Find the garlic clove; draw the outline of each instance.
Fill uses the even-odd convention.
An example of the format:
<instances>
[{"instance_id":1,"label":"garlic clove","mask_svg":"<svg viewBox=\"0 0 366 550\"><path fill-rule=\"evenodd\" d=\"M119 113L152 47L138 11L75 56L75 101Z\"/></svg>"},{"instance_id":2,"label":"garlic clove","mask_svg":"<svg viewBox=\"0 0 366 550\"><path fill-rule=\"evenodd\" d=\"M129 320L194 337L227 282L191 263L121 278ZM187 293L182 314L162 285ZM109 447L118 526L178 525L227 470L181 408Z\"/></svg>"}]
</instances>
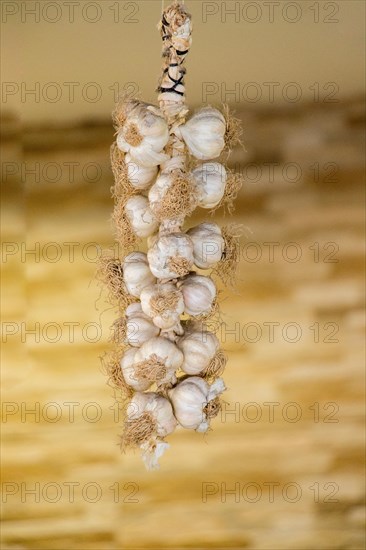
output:
<instances>
[{"instance_id":1,"label":"garlic clove","mask_svg":"<svg viewBox=\"0 0 366 550\"><path fill-rule=\"evenodd\" d=\"M218 110L211 107L206 107L197 112L187 123L179 127L178 131L183 138L191 154L201 160L209 160L218 157L221 153L225 146L226 121L223 115Z\"/></svg>"},{"instance_id":2,"label":"garlic clove","mask_svg":"<svg viewBox=\"0 0 366 550\"><path fill-rule=\"evenodd\" d=\"M195 265L202 269L208 269L215 266L220 261L225 249L225 242L222 236L220 227L214 223L203 223L187 231L187 235L191 237L193 244L193 252Z\"/></svg>"},{"instance_id":3,"label":"garlic clove","mask_svg":"<svg viewBox=\"0 0 366 550\"><path fill-rule=\"evenodd\" d=\"M147 341L154 337L159 335L160 329L145 315L142 313L129 317L126 323L126 340L128 344L134 347L141 347L142 344Z\"/></svg>"},{"instance_id":4,"label":"garlic clove","mask_svg":"<svg viewBox=\"0 0 366 550\"><path fill-rule=\"evenodd\" d=\"M148 259L151 271L158 279L173 279L181 277L189 273L193 265L193 243L189 236L183 233L173 233L169 235L163 235L158 238L153 246L148 252Z\"/></svg>"},{"instance_id":5,"label":"garlic clove","mask_svg":"<svg viewBox=\"0 0 366 550\"><path fill-rule=\"evenodd\" d=\"M157 176L158 172L157 166L146 167L138 165L135 161L132 160L131 155L127 154L126 153L125 162L127 169L128 180L133 188L140 190L145 190L149 188L153 183Z\"/></svg>"},{"instance_id":6,"label":"garlic clove","mask_svg":"<svg viewBox=\"0 0 366 550\"><path fill-rule=\"evenodd\" d=\"M182 292L185 306L185 313L193 316L206 315L211 311L216 297L217 292L216 287L211 278L195 274L191 274L186 277L183 282L177 284Z\"/></svg>"},{"instance_id":7,"label":"garlic clove","mask_svg":"<svg viewBox=\"0 0 366 550\"><path fill-rule=\"evenodd\" d=\"M140 195L129 197L125 207L127 217L135 234L139 237L144 238L149 236L156 232L158 226L158 222L150 208L149 203L147 198Z\"/></svg>"},{"instance_id":8,"label":"garlic clove","mask_svg":"<svg viewBox=\"0 0 366 550\"><path fill-rule=\"evenodd\" d=\"M192 175L196 184L196 190L198 198L198 205L202 208L209 209L217 207L224 196L227 179L227 172L225 168L222 164L215 162L211 162L209 163L204 163L193 170Z\"/></svg>"},{"instance_id":9,"label":"garlic clove","mask_svg":"<svg viewBox=\"0 0 366 550\"><path fill-rule=\"evenodd\" d=\"M150 270L146 254L141 252L133 252L126 256L123 263L123 277L125 285L129 294L137 298L139 298L143 289L147 286L155 283L156 279ZM135 306L132 310L128 310L129 312L133 311L137 311L138 304L133 304L129 307Z\"/></svg>"}]
</instances>

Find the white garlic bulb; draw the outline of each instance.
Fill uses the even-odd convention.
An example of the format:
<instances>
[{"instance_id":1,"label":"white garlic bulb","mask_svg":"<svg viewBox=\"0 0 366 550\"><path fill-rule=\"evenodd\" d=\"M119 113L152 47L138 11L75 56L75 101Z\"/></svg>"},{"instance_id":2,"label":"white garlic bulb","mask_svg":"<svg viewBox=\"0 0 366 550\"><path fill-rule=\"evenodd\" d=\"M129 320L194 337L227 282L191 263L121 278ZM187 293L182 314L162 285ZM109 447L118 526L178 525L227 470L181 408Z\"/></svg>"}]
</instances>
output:
<instances>
[{"instance_id":1,"label":"white garlic bulb","mask_svg":"<svg viewBox=\"0 0 366 550\"><path fill-rule=\"evenodd\" d=\"M158 461L165 451L170 446L161 439L173 432L177 426L177 422L174 416L172 406L169 400L155 393L151 392L143 393L137 392L134 395L127 409L127 424L138 421L142 415L147 416L147 421L149 425L151 434L144 442L139 444L143 452L142 456L147 470L156 469L159 467Z\"/></svg>"},{"instance_id":2,"label":"white garlic bulb","mask_svg":"<svg viewBox=\"0 0 366 550\"><path fill-rule=\"evenodd\" d=\"M169 396L173 406L174 414L180 425L184 428L189 429L193 429L199 432L205 432L209 429L210 418L216 416L220 409L217 398L226 389L223 380L219 378L210 386L203 378L193 376L186 378L178 383L176 387L169 391Z\"/></svg>"},{"instance_id":3,"label":"white garlic bulb","mask_svg":"<svg viewBox=\"0 0 366 550\"><path fill-rule=\"evenodd\" d=\"M173 177L171 173L166 172L162 172L157 179L153 186L150 188L148 196L150 206L153 212L155 212L161 207L161 202L168 191L173 182Z\"/></svg>"},{"instance_id":4,"label":"white garlic bulb","mask_svg":"<svg viewBox=\"0 0 366 550\"><path fill-rule=\"evenodd\" d=\"M144 314L141 308L141 304L132 304L132 306L139 306L139 310L130 306L126 309L126 316L127 320L126 325L126 340L128 344L134 347L140 347L145 342L158 335L160 331L159 329L148 316Z\"/></svg>"},{"instance_id":5,"label":"white garlic bulb","mask_svg":"<svg viewBox=\"0 0 366 550\"><path fill-rule=\"evenodd\" d=\"M126 204L125 209L127 217L130 222L132 229L137 236L143 238L150 236L158 229L158 222L150 208L148 199L140 194L129 198Z\"/></svg>"},{"instance_id":6,"label":"white garlic bulb","mask_svg":"<svg viewBox=\"0 0 366 550\"><path fill-rule=\"evenodd\" d=\"M175 344L166 338L160 336L151 339L143 344L137 351L135 357L135 370L137 378L142 378L150 380L150 386L154 381L158 386L166 384L174 384L176 380L175 371L180 368L183 362L183 354Z\"/></svg>"},{"instance_id":7,"label":"white garlic bulb","mask_svg":"<svg viewBox=\"0 0 366 550\"><path fill-rule=\"evenodd\" d=\"M190 375L198 375L209 365L219 348L219 342L216 336L211 332L203 330L201 331L197 331L189 332L178 341L177 345L184 355L184 360L181 369L186 373Z\"/></svg>"},{"instance_id":8,"label":"white garlic bulb","mask_svg":"<svg viewBox=\"0 0 366 550\"><path fill-rule=\"evenodd\" d=\"M201 160L208 160L213 159L219 156L224 148L225 144L224 138L226 131L226 121L223 115L218 110L211 107L205 107L198 112L185 124L178 128L177 132L181 134L191 154Z\"/></svg>"},{"instance_id":9,"label":"white garlic bulb","mask_svg":"<svg viewBox=\"0 0 366 550\"><path fill-rule=\"evenodd\" d=\"M157 285L153 285L145 288L140 295L142 309L146 315L152 318L154 324L161 329L166 330L173 328L180 322L180 316L184 310L184 305L182 293L178 290L174 284L170 283L162 283Z\"/></svg>"},{"instance_id":10,"label":"white garlic bulb","mask_svg":"<svg viewBox=\"0 0 366 550\"><path fill-rule=\"evenodd\" d=\"M192 239L194 248L193 251L195 265L200 268L204 269L208 269L216 265L220 260L223 254L225 246L225 242L222 236L220 227L214 223L203 223L193 228L186 232Z\"/></svg>"},{"instance_id":11,"label":"white garlic bulb","mask_svg":"<svg viewBox=\"0 0 366 550\"><path fill-rule=\"evenodd\" d=\"M130 154L131 159L141 166L149 167L156 166L170 158L162 152L169 139L169 131L167 123L163 115L157 107L140 102L135 102L135 104L129 111L125 121L117 136L117 145L119 149Z\"/></svg>"},{"instance_id":12,"label":"white garlic bulb","mask_svg":"<svg viewBox=\"0 0 366 550\"><path fill-rule=\"evenodd\" d=\"M189 272L193 265L193 244L190 237L183 233L172 233L172 234L160 236L148 252L148 259L151 271L158 279L172 279L184 276Z\"/></svg>"},{"instance_id":13,"label":"white garlic bulb","mask_svg":"<svg viewBox=\"0 0 366 550\"><path fill-rule=\"evenodd\" d=\"M182 292L185 306L185 313L193 316L206 315L211 311L217 293L215 285L211 278L205 276L194 274L190 274L185 278L183 282L177 284Z\"/></svg>"},{"instance_id":14,"label":"white garlic bulb","mask_svg":"<svg viewBox=\"0 0 366 550\"><path fill-rule=\"evenodd\" d=\"M125 162L127 169L128 180L133 188L140 190L144 190L148 189L155 179L158 173L158 167L156 166L146 167L138 165L135 161L132 160L131 155L127 154L126 153Z\"/></svg>"},{"instance_id":15,"label":"white garlic bulb","mask_svg":"<svg viewBox=\"0 0 366 550\"><path fill-rule=\"evenodd\" d=\"M198 200L198 204L201 208L210 209L218 206L224 195L227 178L227 173L225 168L222 164L215 162L211 162L209 163L204 163L193 170L192 174L196 185L196 189Z\"/></svg>"},{"instance_id":16,"label":"white garlic bulb","mask_svg":"<svg viewBox=\"0 0 366 550\"><path fill-rule=\"evenodd\" d=\"M155 283L156 279L150 270L146 254L141 252L132 252L125 257L123 264L123 277L125 285L129 294L132 296L139 298L141 293L144 288Z\"/></svg>"},{"instance_id":17,"label":"white garlic bulb","mask_svg":"<svg viewBox=\"0 0 366 550\"><path fill-rule=\"evenodd\" d=\"M125 382L136 391L143 391L147 389L151 386L151 381L144 379L137 379L134 364L136 349L128 349L124 354L120 362L120 364Z\"/></svg>"}]
</instances>

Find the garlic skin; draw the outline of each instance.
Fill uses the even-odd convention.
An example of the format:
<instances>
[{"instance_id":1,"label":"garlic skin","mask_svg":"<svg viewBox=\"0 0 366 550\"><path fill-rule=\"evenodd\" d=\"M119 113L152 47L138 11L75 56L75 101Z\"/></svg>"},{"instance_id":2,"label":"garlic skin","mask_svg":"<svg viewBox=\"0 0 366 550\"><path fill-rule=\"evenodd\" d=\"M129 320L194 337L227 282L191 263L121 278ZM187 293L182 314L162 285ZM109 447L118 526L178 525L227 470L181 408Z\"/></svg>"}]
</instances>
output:
<instances>
[{"instance_id":1,"label":"garlic skin","mask_svg":"<svg viewBox=\"0 0 366 550\"><path fill-rule=\"evenodd\" d=\"M125 162L127 170L128 179L132 187L139 190L145 190L149 188L152 184L157 176L158 172L158 166L147 167L141 166L131 159L131 155L127 154L126 153Z\"/></svg>"},{"instance_id":2,"label":"garlic skin","mask_svg":"<svg viewBox=\"0 0 366 550\"><path fill-rule=\"evenodd\" d=\"M211 311L217 292L214 282L208 277L195 274L191 274L186 277L183 282L177 284L182 292L185 306L184 313L194 316L204 315L209 313Z\"/></svg>"},{"instance_id":3,"label":"garlic skin","mask_svg":"<svg viewBox=\"0 0 366 550\"><path fill-rule=\"evenodd\" d=\"M172 342L166 338L160 336L151 339L143 344L137 351L134 359L135 365L140 364L146 365L148 362L152 363L151 368L154 369L155 374L151 376L150 386L154 380L158 386L166 384L174 384L176 381L175 371L182 365L184 357L180 349Z\"/></svg>"},{"instance_id":4,"label":"garlic skin","mask_svg":"<svg viewBox=\"0 0 366 550\"><path fill-rule=\"evenodd\" d=\"M223 381L220 377L210 386L203 378L192 376L185 379L178 383L176 387L169 391L169 397L172 403L175 416L178 422L183 428L192 429L198 432L206 432L210 424L210 419L206 414L204 410L208 403L220 395L226 389Z\"/></svg>"},{"instance_id":5,"label":"garlic skin","mask_svg":"<svg viewBox=\"0 0 366 550\"><path fill-rule=\"evenodd\" d=\"M208 160L216 158L220 155L225 146L226 121L223 115L218 110L211 107L205 107L198 112L185 124L179 127L177 131L180 133L186 144L190 153L198 159L203 160Z\"/></svg>"},{"instance_id":6,"label":"garlic skin","mask_svg":"<svg viewBox=\"0 0 366 550\"><path fill-rule=\"evenodd\" d=\"M187 231L187 235L191 237L193 243L193 247L194 262L196 266L202 269L208 269L215 266L221 259L225 248L225 242L222 236L220 227L214 223L203 223Z\"/></svg>"},{"instance_id":7,"label":"garlic skin","mask_svg":"<svg viewBox=\"0 0 366 550\"><path fill-rule=\"evenodd\" d=\"M148 317L152 319L154 325L160 329L165 330L171 329L179 323L180 317L184 310L184 303L182 294L173 283L162 283L147 287L143 290L140 297L142 310Z\"/></svg>"},{"instance_id":8,"label":"garlic skin","mask_svg":"<svg viewBox=\"0 0 366 550\"><path fill-rule=\"evenodd\" d=\"M217 207L224 196L227 179L227 172L225 168L222 164L215 162L211 162L209 163L204 163L193 170L192 174L196 185L196 190L198 198L198 206L205 209L211 209Z\"/></svg>"},{"instance_id":9,"label":"garlic skin","mask_svg":"<svg viewBox=\"0 0 366 550\"><path fill-rule=\"evenodd\" d=\"M125 209L127 217L135 234L139 237L144 238L149 236L156 232L158 226L158 222L155 217L150 208L149 203L147 198L141 195L137 195L129 198L126 204Z\"/></svg>"},{"instance_id":10,"label":"garlic skin","mask_svg":"<svg viewBox=\"0 0 366 550\"><path fill-rule=\"evenodd\" d=\"M194 331L188 333L178 340L177 345L184 355L184 360L181 368L186 374L193 375L198 375L209 365L219 348L219 342L216 336L212 332L206 331Z\"/></svg>"},{"instance_id":11,"label":"garlic skin","mask_svg":"<svg viewBox=\"0 0 366 550\"><path fill-rule=\"evenodd\" d=\"M142 344L150 339L159 335L160 330L152 321L148 316L143 313L140 306L140 312L136 312L131 314L128 313L128 307L126 313L127 320L126 325L126 340L128 344L134 347L141 347Z\"/></svg>"},{"instance_id":12,"label":"garlic skin","mask_svg":"<svg viewBox=\"0 0 366 550\"><path fill-rule=\"evenodd\" d=\"M143 391L147 390L150 386L151 382L147 380L137 380L135 372L134 363L136 351L135 349L128 349L125 353L120 362L121 368L125 382L136 391Z\"/></svg>"},{"instance_id":13,"label":"garlic skin","mask_svg":"<svg viewBox=\"0 0 366 550\"><path fill-rule=\"evenodd\" d=\"M187 274L191 269L194 263L193 252L193 243L190 237L183 233L172 233L168 235L162 235L157 239L147 255L150 269L154 276L160 279L173 279L181 277Z\"/></svg>"},{"instance_id":14,"label":"garlic skin","mask_svg":"<svg viewBox=\"0 0 366 550\"><path fill-rule=\"evenodd\" d=\"M139 298L143 289L155 283L156 279L150 270L146 254L141 252L132 252L125 257L123 264L123 277L126 288L129 294L134 297ZM134 306L138 305L132 304Z\"/></svg>"},{"instance_id":15,"label":"garlic skin","mask_svg":"<svg viewBox=\"0 0 366 550\"><path fill-rule=\"evenodd\" d=\"M120 150L130 154L130 158L139 165L147 168L157 166L170 158L162 152L169 139L169 131L167 123L163 115L157 107L136 101L129 110L125 121L117 136L117 145Z\"/></svg>"}]
</instances>

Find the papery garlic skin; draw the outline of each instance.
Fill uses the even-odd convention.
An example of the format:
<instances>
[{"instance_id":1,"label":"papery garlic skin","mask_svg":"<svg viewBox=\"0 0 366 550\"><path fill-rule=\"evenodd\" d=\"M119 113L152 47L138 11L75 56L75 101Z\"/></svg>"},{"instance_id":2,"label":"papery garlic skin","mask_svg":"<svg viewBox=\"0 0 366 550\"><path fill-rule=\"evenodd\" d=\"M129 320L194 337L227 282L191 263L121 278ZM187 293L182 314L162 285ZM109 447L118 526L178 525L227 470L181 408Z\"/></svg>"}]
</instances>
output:
<instances>
[{"instance_id":1,"label":"papery garlic skin","mask_svg":"<svg viewBox=\"0 0 366 550\"><path fill-rule=\"evenodd\" d=\"M193 243L189 236L183 233L172 233L168 235L162 235L157 239L152 247L148 252L148 259L151 272L159 279L174 279L182 276L189 272L194 263L193 252Z\"/></svg>"},{"instance_id":2,"label":"papery garlic skin","mask_svg":"<svg viewBox=\"0 0 366 550\"><path fill-rule=\"evenodd\" d=\"M139 298L143 289L155 283L156 279L150 270L146 254L141 252L132 252L125 257L123 264L123 277L126 288L129 294L134 297Z\"/></svg>"},{"instance_id":3,"label":"papery garlic skin","mask_svg":"<svg viewBox=\"0 0 366 550\"><path fill-rule=\"evenodd\" d=\"M156 178L158 173L158 166L147 167L141 166L134 161L132 159L130 155L126 153L125 162L127 170L128 179L132 187L139 190L146 190L152 185Z\"/></svg>"},{"instance_id":4,"label":"papery garlic skin","mask_svg":"<svg viewBox=\"0 0 366 550\"><path fill-rule=\"evenodd\" d=\"M191 274L186 277L178 286L182 292L185 306L185 313L194 316L205 315L211 312L216 296L217 292L214 282L208 277L195 274Z\"/></svg>"},{"instance_id":5,"label":"papery garlic skin","mask_svg":"<svg viewBox=\"0 0 366 550\"><path fill-rule=\"evenodd\" d=\"M178 422L183 428L196 430L198 432L205 432L209 429L210 419L206 417L204 410L210 401L216 398L226 389L223 380L219 378L210 386L202 377L190 376L178 383L176 387L169 391L169 397L172 403L175 416Z\"/></svg>"},{"instance_id":6,"label":"papery garlic skin","mask_svg":"<svg viewBox=\"0 0 366 550\"><path fill-rule=\"evenodd\" d=\"M142 292L140 297L142 310L147 316L151 318L154 324L162 330L169 330L176 326L180 320L180 316L184 310L184 303L182 294L173 283L161 283L159 284L150 286L145 288ZM173 300L173 305L162 308L159 312L156 306L157 300L166 301L170 296Z\"/></svg>"},{"instance_id":7,"label":"papery garlic skin","mask_svg":"<svg viewBox=\"0 0 366 550\"><path fill-rule=\"evenodd\" d=\"M140 363L143 364L150 361L155 362L162 365L155 380L158 386L166 384L174 384L176 381L175 371L182 365L184 357L180 349L172 342L166 338L160 336L151 339L143 344L140 349L137 350L135 357L135 365Z\"/></svg>"},{"instance_id":8,"label":"papery garlic skin","mask_svg":"<svg viewBox=\"0 0 366 550\"><path fill-rule=\"evenodd\" d=\"M208 269L215 266L221 259L225 248L225 242L222 236L220 227L214 223L203 223L187 231L187 235L189 235L192 240L194 248L193 250L194 262L196 266L202 269Z\"/></svg>"},{"instance_id":9,"label":"papery garlic skin","mask_svg":"<svg viewBox=\"0 0 366 550\"><path fill-rule=\"evenodd\" d=\"M143 238L147 237L155 233L158 227L158 222L150 208L148 199L140 194L129 198L125 207L126 214L132 229L137 236Z\"/></svg>"},{"instance_id":10,"label":"papery garlic skin","mask_svg":"<svg viewBox=\"0 0 366 550\"><path fill-rule=\"evenodd\" d=\"M215 162L211 162L209 163L204 163L193 170L192 173L196 186L196 190L198 199L198 206L205 209L211 209L217 207L224 196L227 179L227 172L225 168L222 164Z\"/></svg>"},{"instance_id":11,"label":"papery garlic skin","mask_svg":"<svg viewBox=\"0 0 366 550\"><path fill-rule=\"evenodd\" d=\"M136 102L134 106L129 111L125 122L119 132L117 138L117 145L120 150L130 154L131 159L141 166L148 167L157 166L169 158L167 155L162 152L169 139L169 131L167 123L161 112L157 107L140 102Z\"/></svg>"},{"instance_id":12,"label":"papery garlic skin","mask_svg":"<svg viewBox=\"0 0 366 550\"><path fill-rule=\"evenodd\" d=\"M124 354L120 362L121 368L125 382L136 391L143 391L147 390L150 386L151 382L144 380L137 380L134 365L136 350L134 349L128 349Z\"/></svg>"},{"instance_id":13,"label":"papery garlic skin","mask_svg":"<svg viewBox=\"0 0 366 550\"><path fill-rule=\"evenodd\" d=\"M216 336L212 332L201 330L203 331L195 331L186 333L177 343L177 345L184 355L184 360L181 368L186 374L193 375L199 375L209 365L219 348L219 342Z\"/></svg>"},{"instance_id":14,"label":"papery garlic skin","mask_svg":"<svg viewBox=\"0 0 366 550\"><path fill-rule=\"evenodd\" d=\"M183 138L191 154L201 160L208 160L216 158L220 155L225 146L226 120L220 111L211 107L205 107L198 112L185 124L179 127L178 130Z\"/></svg>"},{"instance_id":15,"label":"papery garlic skin","mask_svg":"<svg viewBox=\"0 0 366 550\"><path fill-rule=\"evenodd\" d=\"M130 345L134 347L141 347L142 344L154 337L159 336L160 330L153 322L150 318L141 311L141 313L136 313L127 317L126 328L126 342Z\"/></svg>"}]
</instances>

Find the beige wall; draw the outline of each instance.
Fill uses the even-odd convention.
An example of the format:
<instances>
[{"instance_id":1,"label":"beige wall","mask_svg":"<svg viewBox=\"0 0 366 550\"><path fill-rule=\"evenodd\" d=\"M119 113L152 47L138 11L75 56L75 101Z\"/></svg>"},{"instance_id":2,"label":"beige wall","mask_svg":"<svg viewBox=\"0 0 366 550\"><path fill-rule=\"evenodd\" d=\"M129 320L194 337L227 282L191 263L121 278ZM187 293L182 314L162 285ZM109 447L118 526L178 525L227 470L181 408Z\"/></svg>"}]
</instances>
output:
<instances>
[{"instance_id":1,"label":"beige wall","mask_svg":"<svg viewBox=\"0 0 366 550\"><path fill-rule=\"evenodd\" d=\"M242 102L250 107L257 92L264 103L271 103L268 82L275 83L274 100L282 105L298 93L301 98L311 100L316 92L315 83L319 83L321 101L329 94L335 99L362 92L364 88L364 62L363 43L365 2L354 0L346 0L335 2L318 2L303 0L296 2L267 2L186 0L194 19L194 47L189 58L187 84L190 104L195 104L205 100L215 103L224 100ZM2 2L2 74L3 86L3 100L5 107L20 111L24 121L67 121L90 116L108 116L114 102L113 84L119 82L120 89L131 83L129 90L140 90L143 98L153 101L160 63L160 38L156 28L161 9L161 0L118 1L106 0L97 2L75 1L74 22L69 22L71 9L61 0L51 2L47 0L27 2ZM77 83L74 101L70 101L67 82ZM202 98L202 87L213 82L211 95ZM26 90L39 85L37 96L24 95ZM51 81L56 84L60 99L52 103L56 87L47 87ZM99 100L92 102L97 88L85 86L93 82L97 84ZM26 12L34 5L40 22L35 22L35 16ZM236 89L236 96L225 95L226 90ZM119 23L114 22L119 5ZM97 16L99 20L94 23L86 22ZM285 85L295 82L297 87ZM249 82L257 83L247 88ZM60 18L54 23L48 22Z\"/></svg>"}]
</instances>

